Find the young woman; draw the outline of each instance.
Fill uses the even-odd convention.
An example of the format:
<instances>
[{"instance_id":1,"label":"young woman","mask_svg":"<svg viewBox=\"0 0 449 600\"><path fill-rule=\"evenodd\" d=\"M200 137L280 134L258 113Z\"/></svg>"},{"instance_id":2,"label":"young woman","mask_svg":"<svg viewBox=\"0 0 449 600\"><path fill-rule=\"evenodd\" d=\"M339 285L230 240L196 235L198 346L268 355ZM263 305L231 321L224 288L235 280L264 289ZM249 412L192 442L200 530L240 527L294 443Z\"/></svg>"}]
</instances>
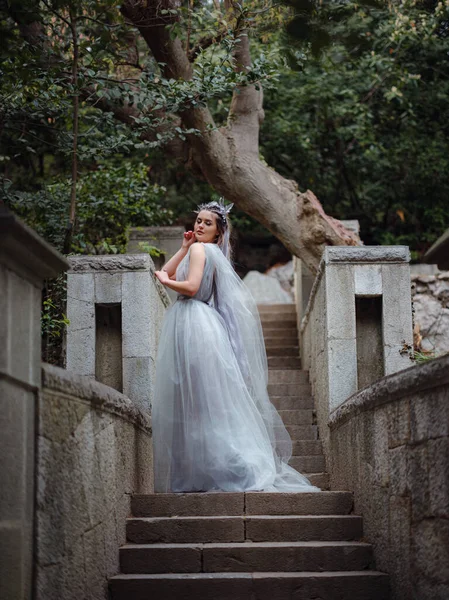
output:
<instances>
[{"instance_id":1,"label":"young woman","mask_svg":"<svg viewBox=\"0 0 449 600\"><path fill-rule=\"evenodd\" d=\"M220 201L199 206L193 231L186 232L181 248L156 275L161 283L179 293L177 301L166 311L157 355L155 394L152 416L154 443L155 488L156 492L241 491L319 491L310 481L287 464L291 454L291 440L283 422L269 399L267 390L268 376L267 360L260 320L254 299L231 265L228 214L233 204L226 206Z\"/></svg>"}]
</instances>

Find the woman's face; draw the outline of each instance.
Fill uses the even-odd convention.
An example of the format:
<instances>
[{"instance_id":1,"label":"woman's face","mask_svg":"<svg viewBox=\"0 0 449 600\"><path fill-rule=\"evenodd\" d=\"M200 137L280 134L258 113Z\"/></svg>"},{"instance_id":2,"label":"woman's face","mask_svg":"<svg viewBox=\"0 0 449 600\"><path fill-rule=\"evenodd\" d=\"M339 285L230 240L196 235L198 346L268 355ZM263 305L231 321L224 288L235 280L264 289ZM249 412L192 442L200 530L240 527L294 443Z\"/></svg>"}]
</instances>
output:
<instances>
[{"instance_id":1,"label":"woman's face","mask_svg":"<svg viewBox=\"0 0 449 600\"><path fill-rule=\"evenodd\" d=\"M194 231L197 241L207 243L211 243L215 241L218 233L218 229L216 221L217 217L214 213L206 210L202 210L198 215L196 219L194 227Z\"/></svg>"}]
</instances>

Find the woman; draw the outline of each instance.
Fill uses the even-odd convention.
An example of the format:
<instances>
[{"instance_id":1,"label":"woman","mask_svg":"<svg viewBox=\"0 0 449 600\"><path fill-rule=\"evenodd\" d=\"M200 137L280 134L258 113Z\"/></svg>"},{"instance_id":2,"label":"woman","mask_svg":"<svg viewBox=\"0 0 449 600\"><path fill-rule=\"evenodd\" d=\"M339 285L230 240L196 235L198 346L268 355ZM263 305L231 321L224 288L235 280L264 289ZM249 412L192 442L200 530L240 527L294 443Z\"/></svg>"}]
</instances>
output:
<instances>
[{"instance_id":1,"label":"woman","mask_svg":"<svg viewBox=\"0 0 449 600\"><path fill-rule=\"evenodd\" d=\"M254 299L234 270L229 260L230 254L228 214L233 205L226 206L221 202L212 202L198 207L194 230L185 233L182 247L156 275L161 283L179 293L177 300L165 313L157 357L155 395L152 417L154 441L155 491L161 492L218 491L320 491L303 476L287 464L291 454L291 440L281 419L269 399L267 391L268 376L267 361L260 319Z\"/></svg>"}]
</instances>

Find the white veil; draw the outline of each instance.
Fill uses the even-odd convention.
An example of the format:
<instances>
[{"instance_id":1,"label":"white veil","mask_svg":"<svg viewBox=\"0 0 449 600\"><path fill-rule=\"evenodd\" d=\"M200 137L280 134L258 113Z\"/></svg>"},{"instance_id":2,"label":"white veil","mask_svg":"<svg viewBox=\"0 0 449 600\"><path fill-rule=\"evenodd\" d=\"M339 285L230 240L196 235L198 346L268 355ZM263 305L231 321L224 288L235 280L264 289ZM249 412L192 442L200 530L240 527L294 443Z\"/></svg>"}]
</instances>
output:
<instances>
[{"instance_id":1,"label":"white veil","mask_svg":"<svg viewBox=\"0 0 449 600\"><path fill-rule=\"evenodd\" d=\"M292 454L292 444L290 436L279 414L270 401L267 388L268 382L268 365L262 327L256 303L252 294L234 270L231 264L222 252L212 251L207 255L212 257L215 269L214 276L214 306L225 322L231 343L249 392L263 418L271 443L276 463L276 478L273 484L277 491L320 491L308 479L287 464ZM207 244L213 248L215 244Z\"/></svg>"}]
</instances>

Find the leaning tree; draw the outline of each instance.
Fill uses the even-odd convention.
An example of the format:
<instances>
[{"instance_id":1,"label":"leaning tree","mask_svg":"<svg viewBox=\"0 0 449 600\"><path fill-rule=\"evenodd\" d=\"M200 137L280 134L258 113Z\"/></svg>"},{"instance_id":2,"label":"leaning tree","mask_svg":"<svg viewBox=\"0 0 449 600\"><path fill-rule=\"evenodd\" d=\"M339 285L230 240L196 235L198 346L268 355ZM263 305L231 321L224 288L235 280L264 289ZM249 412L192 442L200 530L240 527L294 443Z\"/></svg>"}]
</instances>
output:
<instances>
[{"instance_id":1,"label":"leaning tree","mask_svg":"<svg viewBox=\"0 0 449 600\"><path fill-rule=\"evenodd\" d=\"M123 19L121 33L127 46L134 48L145 46L158 70L150 75L141 68L137 50L134 77L129 76L130 61L125 75L104 78L84 76L77 31L85 37L86 22L94 29L100 22L99 16L72 2L43 0L43 5L67 27L69 44L72 37L71 83L75 100L75 118L78 113L78 96L138 131L141 139L166 140L165 151L186 165L199 177L205 180L221 195L262 224L315 273L325 245L357 245L359 238L343 226L341 222L326 214L316 196L310 190L300 191L298 183L281 176L259 156L259 133L264 119L262 86L266 72L251 56L251 31L256 18L263 21L263 14L276 6L216 0L212 3L184 2L177 0L124 0L120 7ZM19 8L25 4L13 0L9 5L22 35L32 47L46 47L50 65L53 49L47 26L55 27L50 19L45 26L39 22L39 11L25 11ZM226 124L216 123L209 102L220 90L216 75L221 70L232 80L232 95ZM230 58L216 65L212 76L205 66L211 56L211 48L221 44L226 46ZM201 32L201 19L195 19L195 11L207 8L222 16L214 30L210 24ZM76 146L74 146L73 173L76 178ZM114 84L120 90L115 94L109 92ZM106 25L113 27L109 10ZM109 8L119 9L117 4L109 1ZM141 94L143 88L151 93ZM107 92L104 79L109 87Z\"/></svg>"},{"instance_id":2,"label":"leaning tree","mask_svg":"<svg viewBox=\"0 0 449 600\"><path fill-rule=\"evenodd\" d=\"M260 83L235 86L226 125L218 128L208 107L192 105L183 107L179 114L182 127L199 132L188 135L183 145L177 144L176 150L181 160L187 156L191 167L222 195L266 227L295 255L299 257L315 272L325 245L357 244L357 238L337 220L327 215L312 190L301 192L296 182L283 177L259 158L259 134L264 116L262 87ZM188 39L183 40L180 35L173 35L174 25L179 19L180 2L176 0L126 0L120 8L127 22L137 28L156 61L160 64L165 78L188 81L192 79L196 61L201 49L208 46L223 34L218 31L202 38L195 47L189 48ZM222 7L233 26L234 43L233 50L233 68L238 72L249 72L252 65L248 15L240 3L224 2Z\"/></svg>"}]
</instances>

